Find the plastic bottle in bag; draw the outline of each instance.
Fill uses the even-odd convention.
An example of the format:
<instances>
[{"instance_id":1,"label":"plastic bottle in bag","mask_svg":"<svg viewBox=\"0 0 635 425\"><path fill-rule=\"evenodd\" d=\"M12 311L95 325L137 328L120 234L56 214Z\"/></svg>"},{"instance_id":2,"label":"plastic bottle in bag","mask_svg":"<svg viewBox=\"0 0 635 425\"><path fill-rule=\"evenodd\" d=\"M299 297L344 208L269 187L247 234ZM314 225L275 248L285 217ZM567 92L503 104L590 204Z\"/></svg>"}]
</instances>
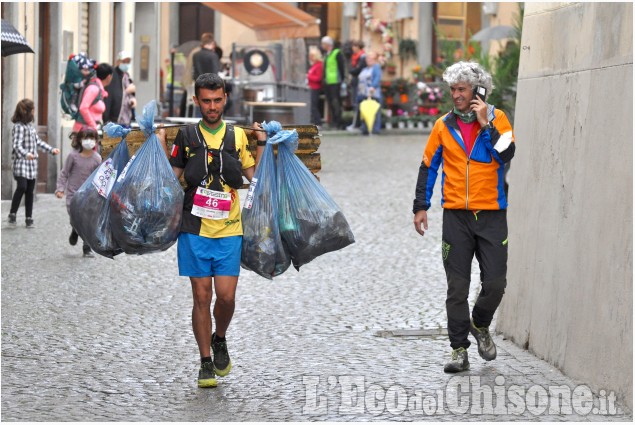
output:
<instances>
[{"instance_id":1,"label":"plastic bottle in bag","mask_svg":"<svg viewBox=\"0 0 635 425\"><path fill-rule=\"evenodd\" d=\"M241 258L241 266L258 274L268 279L280 275L289 268L290 259L282 243L278 227L278 206L275 162L272 144L266 144L262 156L251 183L242 213L243 227L243 240Z\"/></svg>"}]
</instances>

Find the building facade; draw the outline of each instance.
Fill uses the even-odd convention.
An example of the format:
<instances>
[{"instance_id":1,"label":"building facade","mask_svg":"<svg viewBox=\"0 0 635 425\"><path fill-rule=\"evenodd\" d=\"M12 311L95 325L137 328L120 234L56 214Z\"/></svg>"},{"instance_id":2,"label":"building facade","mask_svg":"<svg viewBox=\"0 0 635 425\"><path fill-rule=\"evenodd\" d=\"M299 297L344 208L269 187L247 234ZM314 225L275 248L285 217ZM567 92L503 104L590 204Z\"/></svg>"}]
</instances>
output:
<instances>
[{"instance_id":1,"label":"building facade","mask_svg":"<svg viewBox=\"0 0 635 425\"><path fill-rule=\"evenodd\" d=\"M139 109L151 99L163 99L170 69L170 49L188 44L190 49L197 44L201 32L212 32L223 51L223 61L227 62L234 43L245 45L266 45L271 42L259 40L257 31L241 19L213 9L214 3L196 2L185 3L131 2L2 2L2 18L11 23L31 44L36 54L18 54L2 58L2 199L10 199L14 185L11 168L11 117L17 102L24 98L33 99L36 105L35 123L43 139L62 151L59 157L42 156L39 161L37 192L50 192L54 191L57 174L70 150L69 134L73 123L62 113L59 98L66 62L71 54L83 51L99 62L114 64L118 50L132 51L131 74L137 88L137 102ZM511 24L513 11L517 9L518 3L426 3L299 2L290 4L319 19L319 34L305 38L306 45L319 44L320 36L329 35L341 42L360 38L370 48L382 53L397 65L397 75L404 75L416 64L426 66L434 62L440 48L435 25L444 32L449 40L465 43L474 32L491 25ZM418 46L416 58L399 59L398 41L402 39L415 40Z\"/></svg>"}]
</instances>

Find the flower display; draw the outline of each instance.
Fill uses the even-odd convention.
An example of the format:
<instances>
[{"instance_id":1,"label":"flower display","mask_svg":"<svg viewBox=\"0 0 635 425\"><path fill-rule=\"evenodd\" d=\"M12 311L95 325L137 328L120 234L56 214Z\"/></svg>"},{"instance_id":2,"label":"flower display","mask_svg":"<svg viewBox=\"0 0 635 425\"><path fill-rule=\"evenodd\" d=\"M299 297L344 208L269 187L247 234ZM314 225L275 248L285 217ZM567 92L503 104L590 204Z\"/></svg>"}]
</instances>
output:
<instances>
[{"instance_id":1,"label":"flower display","mask_svg":"<svg viewBox=\"0 0 635 425\"><path fill-rule=\"evenodd\" d=\"M374 18L373 19L371 3L367 2L362 2L362 16L364 20L364 25L366 29L381 34L383 48L386 59L390 59L392 55L394 34L391 23Z\"/></svg>"},{"instance_id":2,"label":"flower display","mask_svg":"<svg viewBox=\"0 0 635 425\"><path fill-rule=\"evenodd\" d=\"M417 114L422 115L435 115L439 114L439 110L438 106L443 97L443 90L437 86L432 86L423 82L419 82L416 84L417 90L417 100L415 108Z\"/></svg>"},{"instance_id":3,"label":"flower display","mask_svg":"<svg viewBox=\"0 0 635 425\"><path fill-rule=\"evenodd\" d=\"M441 101L443 96L443 91L438 87L432 87L428 85L423 82L417 82L417 95L420 100L427 101L433 103L437 103Z\"/></svg>"}]
</instances>

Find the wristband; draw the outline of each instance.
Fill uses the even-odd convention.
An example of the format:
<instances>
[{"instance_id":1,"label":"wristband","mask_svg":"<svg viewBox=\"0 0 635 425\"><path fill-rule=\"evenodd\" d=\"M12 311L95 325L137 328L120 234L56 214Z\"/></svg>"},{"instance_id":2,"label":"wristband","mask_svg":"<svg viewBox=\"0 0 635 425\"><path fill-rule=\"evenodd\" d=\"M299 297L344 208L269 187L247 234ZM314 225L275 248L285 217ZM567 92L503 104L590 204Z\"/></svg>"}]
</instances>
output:
<instances>
[{"instance_id":1,"label":"wristband","mask_svg":"<svg viewBox=\"0 0 635 425\"><path fill-rule=\"evenodd\" d=\"M266 144L266 140L262 141L261 140L257 140L257 146L265 146Z\"/></svg>"}]
</instances>

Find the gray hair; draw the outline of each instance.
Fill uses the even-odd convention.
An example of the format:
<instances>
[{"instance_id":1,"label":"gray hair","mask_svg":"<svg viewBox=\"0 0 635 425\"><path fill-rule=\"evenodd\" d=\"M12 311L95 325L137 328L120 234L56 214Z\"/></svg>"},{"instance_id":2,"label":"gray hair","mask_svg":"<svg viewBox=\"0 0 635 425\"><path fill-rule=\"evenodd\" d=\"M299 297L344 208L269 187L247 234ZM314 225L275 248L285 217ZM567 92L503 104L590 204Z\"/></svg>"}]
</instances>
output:
<instances>
[{"instance_id":1,"label":"gray hair","mask_svg":"<svg viewBox=\"0 0 635 425\"><path fill-rule=\"evenodd\" d=\"M451 86L460 82L468 83L472 87L479 85L485 87L487 90L488 96L494 88L491 75L485 70L478 63L474 62L461 61L450 66L443 72L443 80Z\"/></svg>"},{"instance_id":2,"label":"gray hair","mask_svg":"<svg viewBox=\"0 0 635 425\"><path fill-rule=\"evenodd\" d=\"M324 43L328 45L333 46L334 44L334 42L332 38L328 36L323 36L321 40L321 43Z\"/></svg>"}]
</instances>

